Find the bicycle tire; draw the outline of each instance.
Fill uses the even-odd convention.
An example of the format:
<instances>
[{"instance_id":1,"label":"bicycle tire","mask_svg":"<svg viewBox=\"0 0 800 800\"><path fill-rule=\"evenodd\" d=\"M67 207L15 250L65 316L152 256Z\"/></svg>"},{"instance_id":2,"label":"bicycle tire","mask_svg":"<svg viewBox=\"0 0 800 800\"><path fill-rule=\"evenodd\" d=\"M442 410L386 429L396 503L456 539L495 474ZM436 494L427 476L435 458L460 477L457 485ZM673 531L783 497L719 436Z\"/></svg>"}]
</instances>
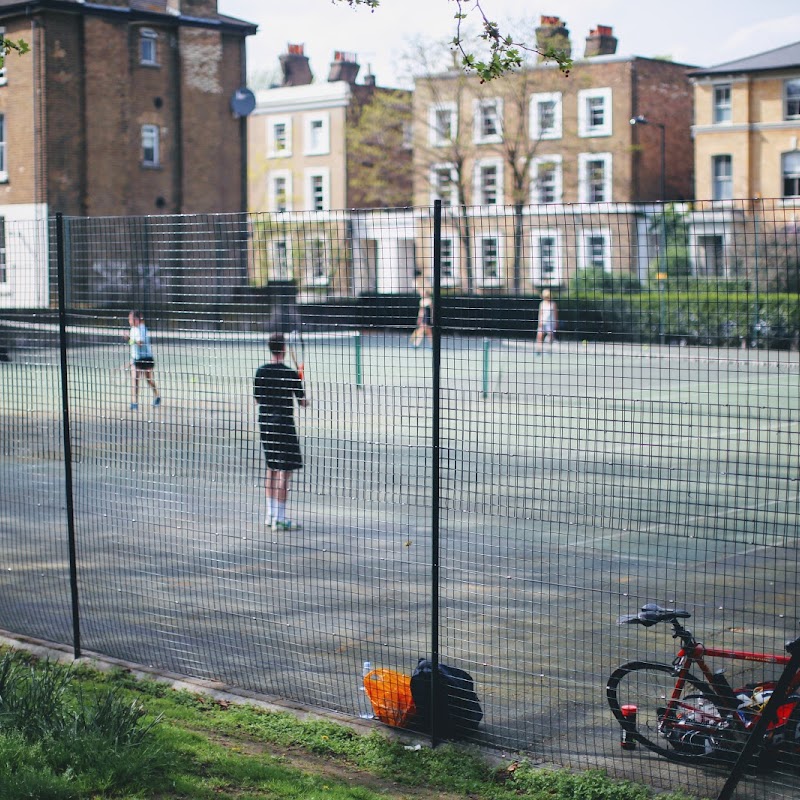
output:
<instances>
[{"instance_id":1,"label":"bicycle tire","mask_svg":"<svg viewBox=\"0 0 800 800\"><path fill-rule=\"evenodd\" d=\"M687 675L679 707L681 720L676 719L671 729L663 724L663 712L673 692L676 680L674 668L670 665L640 661L633 661L622 665L609 676L606 688L607 700L613 714L624 729L627 722L622 713L623 705L635 705L637 709L635 729L627 731L629 736L653 752L670 760L685 762L714 759L722 755L711 744L712 740L704 741L704 731L723 721L724 715L714 701L715 693L708 684L691 675ZM695 716L701 717L705 724L696 728L684 720ZM691 739L696 733L696 740Z\"/></svg>"}]
</instances>

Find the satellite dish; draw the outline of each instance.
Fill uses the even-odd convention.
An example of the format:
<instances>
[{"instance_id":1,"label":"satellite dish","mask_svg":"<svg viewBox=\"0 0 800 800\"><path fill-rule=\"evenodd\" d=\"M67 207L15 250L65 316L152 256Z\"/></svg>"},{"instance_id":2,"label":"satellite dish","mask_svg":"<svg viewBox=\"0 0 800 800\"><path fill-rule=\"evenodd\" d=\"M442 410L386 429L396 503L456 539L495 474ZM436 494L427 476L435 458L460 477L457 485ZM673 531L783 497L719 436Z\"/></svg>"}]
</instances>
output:
<instances>
[{"instance_id":1,"label":"satellite dish","mask_svg":"<svg viewBox=\"0 0 800 800\"><path fill-rule=\"evenodd\" d=\"M254 109L256 105L256 99L254 93L245 86L236 90L231 97L230 104L234 116L238 118L248 116Z\"/></svg>"}]
</instances>

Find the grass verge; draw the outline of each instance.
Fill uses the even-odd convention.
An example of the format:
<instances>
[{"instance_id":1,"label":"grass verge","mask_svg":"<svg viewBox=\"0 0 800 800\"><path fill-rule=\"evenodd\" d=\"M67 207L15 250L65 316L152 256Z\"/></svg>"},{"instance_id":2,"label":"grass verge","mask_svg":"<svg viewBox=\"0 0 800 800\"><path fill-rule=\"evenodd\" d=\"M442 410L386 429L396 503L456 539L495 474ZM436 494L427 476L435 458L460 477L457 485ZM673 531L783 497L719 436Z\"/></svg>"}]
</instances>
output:
<instances>
[{"instance_id":1,"label":"grass verge","mask_svg":"<svg viewBox=\"0 0 800 800\"><path fill-rule=\"evenodd\" d=\"M127 671L98 672L83 666L65 667L17 653L6 653L0 661L0 796L5 800L90 800L94 798L123 798L127 800L318 800L442 800L468 797L474 800L652 800L655 792L635 783L613 781L600 771L578 773L536 768L522 760L509 768L496 769L474 749L455 745L411 750L377 731L365 734L326 720L301 720L287 712L274 712L173 689L160 682L136 679ZM658 795L663 800L684 800L685 794Z\"/></svg>"}]
</instances>

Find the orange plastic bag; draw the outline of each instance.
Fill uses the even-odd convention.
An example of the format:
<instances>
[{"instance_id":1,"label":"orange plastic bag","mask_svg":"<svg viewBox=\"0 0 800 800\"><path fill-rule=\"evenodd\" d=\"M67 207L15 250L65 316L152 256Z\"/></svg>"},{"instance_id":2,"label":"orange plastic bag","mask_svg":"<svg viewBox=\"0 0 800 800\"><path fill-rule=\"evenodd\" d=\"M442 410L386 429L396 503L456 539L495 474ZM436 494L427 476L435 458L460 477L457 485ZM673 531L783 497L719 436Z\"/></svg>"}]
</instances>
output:
<instances>
[{"instance_id":1,"label":"orange plastic bag","mask_svg":"<svg viewBox=\"0 0 800 800\"><path fill-rule=\"evenodd\" d=\"M410 677L390 669L372 669L364 678L364 685L366 693L371 703L375 715L380 721L393 726L402 727L414 716L415 708L411 692Z\"/></svg>"}]
</instances>

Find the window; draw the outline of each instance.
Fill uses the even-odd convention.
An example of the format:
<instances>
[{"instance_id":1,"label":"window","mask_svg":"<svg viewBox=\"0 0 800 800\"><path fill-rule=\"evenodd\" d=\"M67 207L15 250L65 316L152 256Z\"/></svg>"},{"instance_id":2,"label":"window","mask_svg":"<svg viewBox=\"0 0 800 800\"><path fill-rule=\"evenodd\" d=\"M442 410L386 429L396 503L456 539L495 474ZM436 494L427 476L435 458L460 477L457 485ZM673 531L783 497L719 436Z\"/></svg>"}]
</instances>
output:
<instances>
[{"instance_id":1,"label":"window","mask_svg":"<svg viewBox=\"0 0 800 800\"><path fill-rule=\"evenodd\" d=\"M532 269L531 280L534 285L548 285L561 284L561 247L560 238L557 231L551 230L533 230L531 242L532 262Z\"/></svg>"},{"instance_id":2,"label":"window","mask_svg":"<svg viewBox=\"0 0 800 800\"><path fill-rule=\"evenodd\" d=\"M475 171L474 202L479 205L498 205L503 203L503 190L502 179L503 162L499 159L485 159L476 162Z\"/></svg>"},{"instance_id":3,"label":"window","mask_svg":"<svg viewBox=\"0 0 800 800\"><path fill-rule=\"evenodd\" d=\"M733 198L732 163L732 155L718 155L712 157L712 200L729 200Z\"/></svg>"},{"instance_id":4,"label":"window","mask_svg":"<svg viewBox=\"0 0 800 800\"><path fill-rule=\"evenodd\" d=\"M431 175L432 195L431 202L441 199L443 207L450 207L458 203L457 184L455 167L451 164L437 164L432 167Z\"/></svg>"},{"instance_id":5,"label":"window","mask_svg":"<svg viewBox=\"0 0 800 800\"><path fill-rule=\"evenodd\" d=\"M606 230L584 230L582 235L580 264L582 268L591 268L611 271L610 250L610 232Z\"/></svg>"},{"instance_id":6,"label":"window","mask_svg":"<svg viewBox=\"0 0 800 800\"><path fill-rule=\"evenodd\" d=\"M543 139L557 139L562 137L562 97L561 92L555 93L541 93L532 95L530 109L530 118L529 122L530 138L535 141Z\"/></svg>"},{"instance_id":7,"label":"window","mask_svg":"<svg viewBox=\"0 0 800 800\"><path fill-rule=\"evenodd\" d=\"M329 169L318 170L306 170L306 209L316 211L329 210L330 206L329 185Z\"/></svg>"},{"instance_id":8,"label":"window","mask_svg":"<svg viewBox=\"0 0 800 800\"><path fill-rule=\"evenodd\" d=\"M561 202L562 196L562 162L561 155L554 155L550 156L541 156L535 159L532 164L531 187L531 202L540 204L557 203Z\"/></svg>"},{"instance_id":9,"label":"window","mask_svg":"<svg viewBox=\"0 0 800 800\"><path fill-rule=\"evenodd\" d=\"M5 114L0 114L0 182L4 182L8 181L7 159L6 146L6 135Z\"/></svg>"},{"instance_id":10,"label":"window","mask_svg":"<svg viewBox=\"0 0 800 800\"><path fill-rule=\"evenodd\" d=\"M272 268L270 276L271 280L291 280L293 277L291 269L290 254L289 243L284 239L277 239L271 241L272 259Z\"/></svg>"},{"instance_id":11,"label":"window","mask_svg":"<svg viewBox=\"0 0 800 800\"><path fill-rule=\"evenodd\" d=\"M430 108L429 114L430 136L430 144L437 146L444 146L451 143L457 137L457 111L454 103L445 103Z\"/></svg>"},{"instance_id":12,"label":"window","mask_svg":"<svg viewBox=\"0 0 800 800\"><path fill-rule=\"evenodd\" d=\"M783 197L800 199L800 150L782 154L782 175Z\"/></svg>"},{"instance_id":13,"label":"window","mask_svg":"<svg viewBox=\"0 0 800 800\"><path fill-rule=\"evenodd\" d=\"M6 242L6 233L5 218L0 216L0 286L8 284L9 278L7 265Z\"/></svg>"},{"instance_id":14,"label":"window","mask_svg":"<svg viewBox=\"0 0 800 800\"><path fill-rule=\"evenodd\" d=\"M473 105L474 121L474 142L478 144L487 143L499 143L502 139L502 100L498 98L489 100L476 100Z\"/></svg>"},{"instance_id":15,"label":"window","mask_svg":"<svg viewBox=\"0 0 800 800\"><path fill-rule=\"evenodd\" d=\"M147 124L141 127L142 164L146 166L159 166L160 162L159 143L159 129L157 125Z\"/></svg>"},{"instance_id":16,"label":"window","mask_svg":"<svg viewBox=\"0 0 800 800\"><path fill-rule=\"evenodd\" d=\"M608 153L593 154L587 153L579 153L578 158L579 184L578 188L579 202L588 203L610 202L612 185L612 156Z\"/></svg>"},{"instance_id":17,"label":"window","mask_svg":"<svg viewBox=\"0 0 800 800\"><path fill-rule=\"evenodd\" d=\"M283 212L292 210L291 205L291 196L292 192L291 183L291 173L288 171L271 171L269 178L269 210L276 212Z\"/></svg>"},{"instance_id":18,"label":"window","mask_svg":"<svg viewBox=\"0 0 800 800\"><path fill-rule=\"evenodd\" d=\"M795 119L800 118L800 79L786 80L784 85L785 97L785 119Z\"/></svg>"},{"instance_id":19,"label":"window","mask_svg":"<svg viewBox=\"0 0 800 800\"><path fill-rule=\"evenodd\" d=\"M268 125L268 136L267 149L269 157L276 158L290 157L292 153L292 134L291 119L287 117L285 118L275 118L271 119Z\"/></svg>"},{"instance_id":20,"label":"window","mask_svg":"<svg viewBox=\"0 0 800 800\"><path fill-rule=\"evenodd\" d=\"M610 136L612 132L612 94L610 88L584 90L578 91L578 132L580 137Z\"/></svg>"},{"instance_id":21,"label":"window","mask_svg":"<svg viewBox=\"0 0 800 800\"><path fill-rule=\"evenodd\" d=\"M721 84L713 86L713 122L716 124L730 122L732 117L731 84Z\"/></svg>"},{"instance_id":22,"label":"window","mask_svg":"<svg viewBox=\"0 0 800 800\"><path fill-rule=\"evenodd\" d=\"M329 282L330 268L330 261L328 241L322 237L315 237L306 241L304 271L307 285L318 286L325 285Z\"/></svg>"},{"instance_id":23,"label":"window","mask_svg":"<svg viewBox=\"0 0 800 800\"><path fill-rule=\"evenodd\" d=\"M477 250L478 264L478 281L483 286L495 286L500 284L501 280L500 239L495 235L487 235L479 237Z\"/></svg>"},{"instance_id":24,"label":"window","mask_svg":"<svg viewBox=\"0 0 800 800\"><path fill-rule=\"evenodd\" d=\"M305 149L304 151L306 155L320 155L330 153L329 120L328 115L323 116L307 116L305 120Z\"/></svg>"},{"instance_id":25,"label":"window","mask_svg":"<svg viewBox=\"0 0 800 800\"><path fill-rule=\"evenodd\" d=\"M458 274L458 269L456 261L456 241L452 238L443 238L441 239L440 254L440 270L442 285L449 286L453 286L457 284Z\"/></svg>"},{"instance_id":26,"label":"window","mask_svg":"<svg viewBox=\"0 0 800 800\"><path fill-rule=\"evenodd\" d=\"M143 28L140 30L139 45L140 64L150 66L158 66L157 53L157 44L158 36L156 32L151 29Z\"/></svg>"}]
</instances>

